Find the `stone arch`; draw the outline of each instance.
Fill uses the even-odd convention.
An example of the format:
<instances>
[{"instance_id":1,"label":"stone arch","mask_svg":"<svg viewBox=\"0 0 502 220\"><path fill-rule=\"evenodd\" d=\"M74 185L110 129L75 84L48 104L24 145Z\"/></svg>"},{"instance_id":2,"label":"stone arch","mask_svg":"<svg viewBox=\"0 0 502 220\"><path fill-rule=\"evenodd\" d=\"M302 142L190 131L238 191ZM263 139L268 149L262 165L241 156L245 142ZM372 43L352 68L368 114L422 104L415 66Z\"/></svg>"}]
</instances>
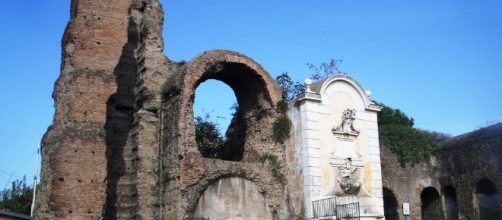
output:
<instances>
[{"instance_id":1,"label":"stone arch","mask_svg":"<svg viewBox=\"0 0 502 220\"><path fill-rule=\"evenodd\" d=\"M383 187L383 195L384 207L384 211L385 219L388 220L398 220L399 218L399 214L397 210L399 206L399 204L397 200L393 191L385 187Z\"/></svg>"},{"instance_id":2,"label":"stone arch","mask_svg":"<svg viewBox=\"0 0 502 220\"><path fill-rule=\"evenodd\" d=\"M500 199L498 194L494 183L490 179L484 178L477 182L476 186L475 197L477 203L475 207L478 212L478 216L480 220L497 219L501 219L500 213L500 209L499 205L500 203Z\"/></svg>"},{"instance_id":3,"label":"stone arch","mask_svg":"<svg viewBox=\"0 0 502 220\"><path fill-rule=\"evenodd\" d=\"M251 181L247 179L239 177L225 177L217 180L205 188L197 203L193 218L202 218L207 217L210 219L226 219L230 218L257 219L272 219L273 214L269 207L263 194L261 194L256 185Z\"/></svg>"},{"instance_id":4,"label":"stone arch","mask_svg":"<svg viewBox=\"0 0 502 220\"><path fill-rule=\"evenodd\" d=\"M165 216L176 216L181 219L192 217L196 209L199 198L209 186L223 178L234 177L245 178L257 185L266 192L265 199L281 218L286 218L287 214L283 191L284 183L274 175L265 161L269 158L277 158L279 164L283 164L283 149L273 138L273 124L280 116L275 107L281 96L280 89L266 71L251 59L240 54L228 51L216 50L206 52L196 57L188 63L177 64L175 74L171 75L165 82L162 89L162 105L159 114L161 125L159 136L161 140L160 153L161 167L161 176L169 181L161 190L162 195L165 199L165 205L163 209ZM232 158L217 158L205 157L199 152L195 136L194 116L193 109L194 96L197 86L208 79L218 80L226 84L232 89L239 104L239 109L232 120L227 131L227 140L232 147L236 145L242 146L243 155L232 155ZM273 167L277 169L282 167Z\"/></svg>"},{"instance_id":5,"label":"stone arch","mask_svg":"<svg viewBox=\"0 0 502 220\"><path fill-rule=\"evenodd\" d=\"M456 191L454 187L450 185L447 185L443 187L443 197L445 205L446 217L447 220L458 220L458 204L457 195Z\"/></svg>"},{"instance_id":6,"label":"stone arch","mask_svg":"<svg viewBox=\"0 0 502 220\"><path fill-rule=\"evenodd\" d=\"M343 83L351 88L352 91L356 94L358 101L363 102L359 104L364 108L370 110L375 110L377 109L369 99L367 95L363 89L356 81L349 77L345 75L336 75L328 78L317 83L313 87L313 91L314 91L321 95L321 97L324 96L327 91L330 87L333 87L330 85L337 83Z\"/></svg>"},{"instance_id":7,"label":"stone arch","mask_svg":"<svg viewBox=\"0 0 502 220\"><path fill-rule=\"evenodd\" d=\"M420 198L421 198L421 214L422 220L439 220L444 219L444 216L442 212L441 207L440 195L438 191L433 187L427 187L422 190Z\"/></svg>"},{"instance_id":8,"label":"stone arch","mask_svg":"<svg viewBox=\"0 0 502 220\"><path fill-rule=\"evenodd\" d=\"M219 50L205 52L196 57L184 66L181 75L181 86L180 115L178 123L180 131L185 137L194 137L195 133L193 121L193 104L195 92L198 85L209 79L213 79L218 80L226 84L234 91L239 107L237 112L231 122L226 135L227 139L225 146L231 153L223 159L239 161L245 158L246 161L255 161L259 158L257 149L249 149L245 146L250 132L258 130L261 122L273 113L272 110L280 99L280 90L271 76L258 64L251 59L245 56L234 52ZM196 145L194 138L185 138L183 144L186 152L197 152ZM267 138L266 134L263 138Z\"/></svg>"}]
</instances>

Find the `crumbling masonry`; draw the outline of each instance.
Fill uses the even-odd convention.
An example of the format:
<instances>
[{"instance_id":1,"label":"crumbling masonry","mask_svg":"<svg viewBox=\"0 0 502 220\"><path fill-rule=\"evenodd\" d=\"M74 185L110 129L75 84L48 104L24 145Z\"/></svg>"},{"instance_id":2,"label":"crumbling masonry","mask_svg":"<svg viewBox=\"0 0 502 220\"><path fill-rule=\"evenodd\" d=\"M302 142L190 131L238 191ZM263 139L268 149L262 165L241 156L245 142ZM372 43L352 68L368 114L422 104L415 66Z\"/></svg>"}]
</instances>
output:
<instances>
[{"instance_id":1,"label":"crumbling masonry","mask_svg":"<svg viewBox=\"0 0 502 220\"><path fill-rule=\"evenodd\" d=\"M226 51L208 51L183 64L170 61L163 53L162 25L163 13L158 0L72 0L71 16L63 37L61 73L56 83L53 95L56 110L53 122L42 140L42 176L36 204L36 219L177 219L192 218L197 209L199 198L210 185L234 181L252 186L245 188L252 190L257 200L265 203L263 208L267 213L263 218L288 219L302 216L301 188L295 185L297 181L284 182L277 173L294 180L294 172L286 168L293 160L284 143L274 141L272 137L272 126L279 114L276 109L276 104L280 99L280 90L267 72L250 58L237 53ZM227 149L225 157L215 159L202 157L195 142L193 111L194 92L198 85L208 79L216 79L228 84L234 91L240 108L231 123L225 145ZM267 162L271 157L274 162Z\"/></svg>"},{"instance_id":2,"label":"crumbling masonry","mask_svg":"<svg viewBox=\"0 0 502 220\"><path fill-rule=\"evenodd\" d=\"M323 206L314 206L337 199L349 201L356 195L361 219L502 219L502 200L499 195L502 188L502 123L451 139L445 148L413 167L402 168L387 147L379 147L377 114L380 108L372 103L358 83L342 74L312 84L306 93L289 103L288 115L291 120L291 138L279 141L273 139L273 124L286 114L277 106L282 92L267 72L250 58L234 52L218 50L205 52L186 63L171 62L164 54L162 31L163 13L158 0L72 0L70 20L63 36L61 73L56 83L53 95L56 110L53 122L42 140L42 179L37 194L35 219L190 219L209 215L218 219L237 217L244 219L303 219L321 215ZM228 129L222 153L218 158L206 158L199 152L195 138L193 107L195 89L207 79L216 79L229 85L235 93L239 107ZM406 217L403 205L409 204L410 212Z\"/></svg>"}]
</instances>

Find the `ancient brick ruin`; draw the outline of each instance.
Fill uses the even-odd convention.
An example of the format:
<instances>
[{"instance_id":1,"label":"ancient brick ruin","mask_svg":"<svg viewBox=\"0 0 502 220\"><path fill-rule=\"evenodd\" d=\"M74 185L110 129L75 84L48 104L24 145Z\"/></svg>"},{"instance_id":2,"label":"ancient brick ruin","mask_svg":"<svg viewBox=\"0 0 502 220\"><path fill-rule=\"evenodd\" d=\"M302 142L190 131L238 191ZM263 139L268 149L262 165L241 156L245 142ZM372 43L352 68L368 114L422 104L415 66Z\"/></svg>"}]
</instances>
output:
<instances>
[{"instance_id":1,"label":"ancient brick ruin","mask_svg":"<svg viewBox=\"0 0 502 220\"><path fill-rule=\"evenodd\" d=\"M56 110L53 122L42 140L42 176L36 203L35 219L189 219L206 216L235 217L262 219L310 219L317 211L312 202L337 197L357 197L362 206L359 215L365 219L381 219L385 216L389 219L403 219L402 203L409 202L411 207L410 219L430 218L435 219L474 219L500 208L502 200L498 199L498 208L474 204L472 200L493 198L502 188L500 130L481 139L456 139L442 152L437 153L431 160L410 168L401 168L388 148L379 146L376 113L380 110L369 99L360 85L349 77L338 75L313 84L311 90L289 103L288 115L292 121L291 137L283 141L273 140L273 124L284 114L277 106L281 98L281 91L267 72L250 58L234 52L218 50L204 52L185 63L175 63L164 56L162 32L163 12L158 0L72 0L70 20L63 37L61 70L53 95ZM196 87L208 79L218 80L230 86L236 95L239 108L231 122L224 145L225 153L216 158L206 158L199 152L195 138L193 107ZM455 216L451 210L458 210Z\"/></svg>"},{"instance_id":2,"label":"ancient brick ruin","mask_svg":"<svg viewBox=\"0 0 502 220\"><path fill-rule=\"evenodd\" d=\"M278 116L276 104L280 99L281 92L271 77L262 67L246 56L232 52L219 50L205 52L185 64L171 62L163 53L162 29L163 13L158 1L152 0L79 1L73 0L71 7L71 18L64 35L62 44L63 50L61 72L55 86L54 96L56 111L53 122L43 139L42 153L43 159L42 177L36 209L36 219L112 219L116 218L169 219L192 218L197 210L199 198L207 188L215 184L244 184L257 202L255 210L266 210L266 213L248 213L255 216L278 219L295 218L302 215L301 205L295 205L289 198L296 191L276 176L287 172L288 152L283 143L274 141L272 137L272 125ZM227 154L221 158L205 158L198 152L194 129L193 110L194 92L198 85L208 79L217 79L229 85L235 92L239 107L230 126L225 145ZM274 164L267 163L265 158L274 158Z\"/></svg>"}]
</instances>

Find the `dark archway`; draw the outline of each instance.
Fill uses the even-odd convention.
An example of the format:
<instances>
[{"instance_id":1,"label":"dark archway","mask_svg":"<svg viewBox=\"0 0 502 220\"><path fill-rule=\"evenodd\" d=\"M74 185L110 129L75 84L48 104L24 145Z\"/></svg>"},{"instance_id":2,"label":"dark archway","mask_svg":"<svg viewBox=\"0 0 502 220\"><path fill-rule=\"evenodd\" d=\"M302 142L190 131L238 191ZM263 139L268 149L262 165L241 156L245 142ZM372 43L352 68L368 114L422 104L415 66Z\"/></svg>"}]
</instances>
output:
<instances>
[{"instance_id":1,"label":"dark archway","mask_svg":"<svg viewBox=\"0 0 502 220\"><path fill-rule=\"evenodd\" d=\"M484 178L479 181L476 186L476 192L477 206L479 213L479 219L482 220L500 219L501 218L500 214L499 199L494 183L488 179Z\"/></svg>"},{"instance_id":2,"label":"dark archway","mask_svg":"<svg viewBox=\"0 0 502 220\"><path fill-rule=\"evenodd\" d=\"M458 204L456 191L454 187L450 185L448 185L443 188L444 202L445 200L446 210L446 214L447 220L458 220Z\"/></svg>"},{"instance_id":3,"label":"dark archway","mask_svg":"<svg viewBox=\"0 0 502 220\"><path fill-rule=\"evenodd\" d=\"M397 220L399 219L399 215L397 211L398 205L397 199L396 198L393 192L389 189L384 187L383 190L384 209L385 219L388 220Z\"/></svg>"},{"instance_id":4,"label":"dark archway","mask_svg":"<svg viewBox=\"0 0 502 220\"><path fill-rule=\"evenodd\" d=\"M423 190L421 194L421 210L422 220L439 220L444 219L444 217L441 208L441 203L440 196L437 190L433 187L428 187L424 189Z\"/></svg>"}]
</instances>

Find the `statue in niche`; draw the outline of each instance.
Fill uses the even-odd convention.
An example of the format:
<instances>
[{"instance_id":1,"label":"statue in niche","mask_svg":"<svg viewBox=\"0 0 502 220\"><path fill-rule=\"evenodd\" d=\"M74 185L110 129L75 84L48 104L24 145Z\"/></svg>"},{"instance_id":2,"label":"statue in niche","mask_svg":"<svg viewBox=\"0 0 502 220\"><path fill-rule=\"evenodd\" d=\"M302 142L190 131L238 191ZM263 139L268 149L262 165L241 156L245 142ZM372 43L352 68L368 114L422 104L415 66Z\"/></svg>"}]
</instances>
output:
<instances>
[{"instance_id":1,"label":"statue in niche","mask_svg":"<svg viewBox=\"0 0 502 220\"><path fill-rule=\"evenodd\" d=\"M358 193L361 186L361 184L359 180L359 168L356 167L352 165L352 159L348 157L345 161L345 165L341 166L338 167L339 174L339 178L338 181L340 184L340 186L344 192L345 193L350 195L354 195Z\"/></svg>"},{"instance_id":2,"label":"statue in niche","mask_svg":"<svg viewBox=\"0 0 502 220\"><path fill-rule=\"evenodd\" d=\"M361 132L360 131L354 128L353 123L355 119L356 110L354 109L347 109L343 111L341 124L331 130L335 134L341 134L346 135L357 136Z\"/></svg>"}]
</instances>

